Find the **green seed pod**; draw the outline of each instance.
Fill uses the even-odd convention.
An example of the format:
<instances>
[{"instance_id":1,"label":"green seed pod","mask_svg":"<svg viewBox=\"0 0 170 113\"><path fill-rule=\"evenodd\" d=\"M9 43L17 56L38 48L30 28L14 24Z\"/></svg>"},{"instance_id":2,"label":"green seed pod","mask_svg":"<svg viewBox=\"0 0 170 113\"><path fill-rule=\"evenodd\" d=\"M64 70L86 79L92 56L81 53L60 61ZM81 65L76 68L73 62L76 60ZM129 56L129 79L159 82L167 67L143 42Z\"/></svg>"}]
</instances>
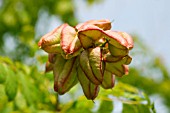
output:
<instances>
[{"instance_id":1,"label":"green seed pod","mask_svg":"<svg viewBox=\"0 0 170 113\"><path fill-rule=\"evenodd\" d=\"M103 80L101 86L105 89L110 89L114 87L115 81L115 75L110 72L106 70L105 69L104 74Z\"/></svg>"},{"instance_id":2,"label":"green seed pod","mask_svg":"<svg viewBox=\"0 0 170 113\"><path fill-rule=\"evenodd\" d=\"M92 100L93 100L97 97L99 90L99 85L96 85L91 82L86 76L85 74L79 66L78 68L78 72L77 76L83 90L84 94L85 95L87 99Z\"/></svg>"},{"instance_id":3,"label":"green seed pod","mask_svg":"<svg viewBox=\"0 0 170 113\"><path fill-rule=\"evenodd\" d=\"M43 36L38 43L38 46L42 49L48 53L61 53L60 38L61 40L61 32L64 27L65 26L68 24L62 24L62 25L58 27L52 31Z\"/></svg>"},{"instance_id":4,"label":"green seed pod","mask_svg":"<svg viewBox=\"0 0 170 113\"><path fill-rule=\"evenodd\" d=\"M57 55L57 57L53 68L54 78L55 79L54 82L54 90L60 94L62 95L63 94L70 90L78 81L77 80L77 73L76 69L77 63L77 58L75 57L71 59L67 60L64 59L61 55Z\"/></svg>"}]
</instances>

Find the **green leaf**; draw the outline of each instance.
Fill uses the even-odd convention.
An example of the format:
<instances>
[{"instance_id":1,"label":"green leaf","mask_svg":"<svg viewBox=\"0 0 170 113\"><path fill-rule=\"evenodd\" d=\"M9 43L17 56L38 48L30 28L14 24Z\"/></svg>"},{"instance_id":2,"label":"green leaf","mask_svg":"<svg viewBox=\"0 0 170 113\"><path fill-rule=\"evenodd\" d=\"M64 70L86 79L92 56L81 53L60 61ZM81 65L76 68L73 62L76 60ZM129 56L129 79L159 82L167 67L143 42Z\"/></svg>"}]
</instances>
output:
<instances>
[{"instance_id":1,"label":"green leaf","mask_svg":"<svg viewBox=\"0 0 170 113\"><path fill-rule=\"evenodd\" d=\"M4 83L6 80L7 72L6 71L6 67L3 63L1 64L0 65L0 83Z\"/></svg>"},{"instance_id":2,"label":"green leaf","mask_svg":"<svg viewBox=\"0 0 170 113\"><path fill-rule=\"evenodd\" d=\"M148 101L144 96L143 94L142 96L142 92L141 92L136 88L128 84L122 83L123 82L118 82L112 90L105 90L101 88L101 92L103 93L99 94L102 99L109 99L105 96L111 95L115 97L123 103L134 104L139 104L146 101L146 102Z\"/></svg>"},{"instance_id":3,"label":"green leaf","mask_svg":"<svg viewBox=\"0 0 170 113\"><path fill-rule=\"evenodd\" d=\"M26 101L24 97L21 92L19 92L16 97L14 103L16 108L20 110L25 109L26 109L27 105Z\"/></svg>"},{"instance_id":4,"label":"green leaf","mask_svg":"<svg viewBox=\"0 0 170 113\"><path fill-rule=\"evenodd\" d=\"M8 99L5 93L5 89L4 85L1 85L0 83L0 112L5 109L3 108L6 106Z\"/></svg>"},{"instance_id":5,"label":"green leaf","mask_svg":"<svg viewBox=\"0 0 170 113\"><path fill-rule=\"evenodd\" d=\"M23 73L18 73L20 81L21 86L21 90L26 100L29 105L33 104L33 97L31 91L32 93L33 89L30 89L30 85L28 81L29 81L29 77L28 79L26 74L25 76Z\"/></svg>"},{"instance_id":6,"label":"green leaf","mask_svg":"<svg viewBox=\"0 0 170 113\"><path fill-rule=\"evenodd\" d=\"M1 63L5 63L11 65L13 64L13 63L11 59L7 57L4 57L0 56L0 63L3 62Z\"/></svg>"},{"instance_id":7,"label":"green leaf","mask_svg":"<svg viewBox=\"0 0 170 113\"><path fill-rule=\"evenodd\" d=\"M151 109L152 113L156 113L156 111L154 103L151 104Z\"/></svg>"},{"instance_id":8,"label":"green leaf","mask_svg":"<svg viewBox=\"0 0 170 113\"><path fill-rule=\"evenodd\" d=\"M141 104L132 105L130 104L123 104L123 109L122 113L151 113L149 109L149 107L145 106L147 105Z\"/></svg>"},{"instance_id":9,"label":"green leaf","mask_svg":"<svg viewBox=\"0 0 170 113\"><path fill-rule=\"evenodd\" d=\"M14 100L15 97L17 93L18 83L17 82L17 78L13 71L12 70L8 70L8 71L7 79L5 85L5 90L7 97L8 95L8 100L10 101Z\"/></svg>"},{"instance_id":10,"label":"green leaf","mask_svg":"<svg viewBox=\"0 0 170 113\"><path fill-rule=\"evenodd\" d=\"M122 113L138 113L138 111L136 107L132 105L128 104L123 104L123 109Z\"/></svg>"},{"instance_id":11,"label":"green leaf","mask_svg":"<svg viewBox=\"0 0 170 113\"><path fill-rule=\"evenodd\" d=\"M83 96L79 97L76 101L72 102L72 101L68 103L63 105L61 108L62 112L61 110L61 113L80 113L81 110L81 113L93 113L92 110L92 109L94 106L95 105L93 101L89 100L87 100L85 96Z\"/></svg>"},{"instance_id":12,"label":"green leaf","mask_svg":"<svg viewBox=\"0 0 170 113\"><path fill-rule=\"evenodd\" d=\"M100 108L99 106L98 113L112 113L114 105L113 107L113 101L112 100L108 101L109 100L103 100L102 102L101 100Z\"/></svg>"}]
</instances>

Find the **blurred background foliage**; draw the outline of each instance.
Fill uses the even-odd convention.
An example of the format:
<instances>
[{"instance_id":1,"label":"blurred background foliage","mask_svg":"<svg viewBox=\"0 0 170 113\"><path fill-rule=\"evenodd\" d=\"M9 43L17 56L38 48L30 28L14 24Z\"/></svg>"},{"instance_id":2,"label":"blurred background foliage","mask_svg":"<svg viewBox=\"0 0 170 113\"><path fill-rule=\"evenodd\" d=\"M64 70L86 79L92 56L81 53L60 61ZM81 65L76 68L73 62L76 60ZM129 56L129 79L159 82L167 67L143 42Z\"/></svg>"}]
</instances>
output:
<instances>
[{"instance_id":1,"label":"blurred background foliage","mask_svg":"<svg viewBox=\"0 0 170 113\"><path fill-rule=\"evenodd\" d=\"M38 48L37 43L42 35L46 34L47 32L40 33L38 29L40 28L48 32L48 22L51 17L57 18L62 23L66 22L74 26L79 22L76 17L75 13L76 9L73 0L0 0L0 113L54 113L57 111L63 113L81 113L92 113L92 112L99 113L117 113L121 112L124 113L155 113L157 108L155 106L155 99L160 99L160 103L157 105L164 106L170 113L170 82L169 73L167 69L159 56L154 54L140 39L137 35L132 35L135 42L135 47L131 53L133 60L130 70L129 75L117 79L115 87L111 90L101 90L96 100L92 101L87 100L80 89L81 89L79 84L66 94L58 99L58 95L53 91L53 77L52 73L44 74L44 65L48 55ZM85 0L90 6L97 2L101 2L103 0ZM42 21L44 11L47 15L46 22Z\"/></svg>"}]
</instances>

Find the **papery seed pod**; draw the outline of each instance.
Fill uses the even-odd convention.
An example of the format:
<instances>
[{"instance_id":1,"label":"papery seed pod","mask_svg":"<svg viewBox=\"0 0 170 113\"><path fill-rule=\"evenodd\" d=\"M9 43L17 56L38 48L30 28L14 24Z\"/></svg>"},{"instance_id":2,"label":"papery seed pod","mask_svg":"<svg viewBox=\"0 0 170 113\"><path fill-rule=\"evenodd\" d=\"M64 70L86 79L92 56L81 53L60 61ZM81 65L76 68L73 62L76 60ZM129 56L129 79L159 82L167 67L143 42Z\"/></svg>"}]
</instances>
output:
<instances>
[{"instance_id":1,"label":"papery seed pod","mask_svg":"<svg viewBox=\"0 0 170 113\"><path fill-rule=\"evenodd\" d=\"M72 27L68 25L66 25L63 29L61 35L61 43L60 43L62 48L62 52L63 50L62 54L65 59L69 59L73 57L78 55L79 54L80 54L83 49L80 42L79 38L77 37L77 33L75 29Z\"/></svg>"},{"instance_id":2,"label":"papery seed pod","mask_svg":"<svg viewBox=\"0 0 170 113\"><path fill-rule=\"evenodd\" d=\"M82 87L84 93L87 99L94 100L97 96L99 91L100 85L105 89L109 89L114 87L115 80L115 76L121 77L125 74L128 74L128 67L127 65L131 63L132 57L128 56L129 50L133 48L133 41L131 36L125 32L111 31L111 23L108 19L102 20L92 20L79 24L74 27L69 26L68 24L64 24L58 27L51 32L43 36L39 41L38 46L48 53L49 53L48 60L46 63L46 72L53 70L54 78L54 90L61 95L67 92L79 81Z\"/></svg>"},{"instance_id":3,"label":"papery seed pod","mask_svg":"<svg viewBox=\"0 0 170 113\"><path fill-rule=\"evenodd\" d=\"M104 74L103 80L101 86L105 89L110 89L114 87L115 81L115 75L110 72L106 70L105 69Z\"/></svg>"},{"instance_id":4,"label":"papery seed pod","mask_svg":"<svg viewBox=\"0 0 170 113\"><path fill-rule=\"evenodd\" d=\"M53 64L55 63L56 57L57 54L56 54L50 53L52 54L48 54L48 61Z\"/></svg>"},{"instance_id":5,"label":"papery seed pod","mask_svg":"<svg viewBox=\"0 0 170 113\"><path fill-rule=\"evenodd\" d=\"M56 59L53 67L54 81L54 90L57 91L58 91L59 87L58 86L58 79L60 75L60 74L64 68L64 66L66 62L66 61L61 55L57 54L56 57Z\"/></svg>"},{"instance_id":6,"label":"papery seed pod","mask_svg":"<svg viewBox=\"0 0 170 113\"><path fill-rule=\"evenodd\" d=\"M118 48L111 44L108 44L109 50L112 55L112 56L117 57L122 57L126 56L129 52L130 51L126 48L127 49L122 49Z\"/></svg>"},{"instance_id":7,"label":"papery seed pod","mask_svg":"<svg viewBox=\"0 0 170 113\"><path fill-rule=\"evenodd\" d=\"M109 52L105 53L103 53L103 61L106 62L117 62L123 58L123 57L118 56L116 57L114 56Z\"/></svg>"},{"instance_id":8,"label":"papery seed pod","mask_svg":"<svg viewBox=\"0 0 170 113\"><path fill-rule=\"evenodd\" d=\"M56 58L56 54L50 53L48 55L48 61L46 62L45 69L45 73L49 72L53 70L53 66L55 62Z\"/></svg>"},{"instance_id":9,"label":"papery seed pod","mask_svg":"<svg viewBox=\"0 0 170 113\"><path fill-rule=\"evenodd\" d=\"M128 43L128 48L129 50L133 48L134 45L133 40L131 36L125 32L118 32Z\"/></svg>"},{"instance_id":10,"label":"papery seed pod","mask_svg":"<svg viewBox=\"0 0 170 113\"><path fill-rule=\"evenodd\" d=\"M95 84L97 85L101 84L102 81L98 80L93 71L91 67L91 65L89 59L89 55L88 50L84 50L80 55L80 66L82 70L90 81Z\"/></svg>"},{"instance_id":11,"label":"papery seed pod","mask_svg":"<svg viewBox=\"0 0 170 113\"><path fill-rule=\"evenodd\" d=\"M104 34L102 29L101 29L98 27L94 25L90 25L88 24L84 26L80 29L82 30L79 30L78 34L78 38L79 38L82 45L84 49L89 49L87 48L94 47L100 40L100 39L104 38L103 34Z\"/></svg>"},{"instance_id":12,"label":"papery seed pod","mask_svg":"<svg viewBox=\"0 0 170 113\"><path fill-rule=\"evenodd\" d=\"M111 22L110 21L106 19L101 19L103 20L90 20L83 23L81 23L75 26L75 27L78 31L81 30L82 27L88 25L94 25L104 30L110 30L111 28Z\"/></svg>"},{"instance_id":13,"label":"papery seed pod","mask_svg":"<svg viewBox=\"0 0 170 113\"><path fill-rule=\"evenodd\" d=\"M53 70L53 64L48 61L47 60L45 67L45 73L49 72Z\"/></svg>"},{"instance_id":14,"label":"papery seed pod","mask_svg":"<svg viewBox=\"0 0 170 113\"><path fill-rule=\"evenodd\" d=\"M60 74L59 78L58 79L58 84L59 90L58 89L59 94L61 92L62 94L66 92L72 88L78 81L77 76L77 71L76 69L77 65L77 61L75 56L74 58L67 60L67 61L64 66L63 70Z\"/></svg>"},{"instance_id":15,"label":"papery seed pod","mask_svg":"<svg viewBox=\"0 0 170 113\"><path fill-rule=\"evenodd\" d=\"M101 47L105 45L107 41L104 37L102 38L98 39L100 40L95 41L95 43L94 47Z\"/></svg>"},{"instance_id":16,"label":"papery seed pod","mask_svg":"<svg viewBox=\"0 0 170 113\"><path fill-rule=\"evenodd\" d=\"M88 54L90 66L95 77L101 82L103 81L104 66L102 60L102 52L100 48L101 47L98 47L94 48L89 48L88 50L89 56Z\"/></svg>"},{"instance_id":17,"label":"papery seed pod","mask_svg":"<svg viewBox=\"0 0 170 113\"><path fill-rule=\"evenodd\" d=\"M57 56L53 69L55 81L54 82L54 90L60 94L61 95L65 93L71 89L78 81L77 78L77 73L76 69L77 65L77 60L76 60L77 58L75 57L71 59L67 60L64 59L61 55L57 55Z\"/></svg>"},{"instance_id":18,"label":"papery seed pod","mask_svg":"<svg viewBox=\"0 0 170 113\"><path fill-rule=\"evenodd\" d=\"M129 71L129 69L128 65L123 65L125 71L125 75L128 75Z\"/></svg>"},{"instance_id":19,"label":"papery seed pod","mask_svg":"<svg viewBox=\"0 0 170 113\"><path fill-rule=\"evenodd\" d=\"M110 45L112 44L106 43L105 46L102 47L102 55L103 59L101 59L105 62L117 62L123 58L123 57L127 55L127 53L123 51L122 53L122 49L118 49L118 51L112 51L112 50L115 46ZM110 46L111 49L109 49ZM115 56L112 55L115 54ZM113 52L115 53L110 53Z\"/></svg>"},{"instance_id":20,"label":"papery seed pod","mask_svg":"<svg viewBox=\"0 0 170 113\"><path fill-rule=\"evenodd\" d=\"M115 75L120 77L124 75L126 72L127 74L127 67L123 66L126 65L127 65L131 62L132 58L130 56L126 56L124 57L120 60L116 62L112 62L110 63L106 62L106 68L105 69Z\"/></svg>"},{"instance_id":21,"label":"papery seed pod","mask_svg":"<svg viewBox=\"0 0 170 113\"><path fill-rule=\"evenodd\" d=\"M90 22L92 23L90 24L92 24L99 27L100 28L104 30L110 30L111 28L111 21L107 19L105 19L96 21L95 20Z\"/></svg>"},{"instance_id":22,"label":"papery seed pod","mask_svg":"<svg viewBox=\"0 0 170 113\"><path fill-rule=\"evenodd\" d=\"M78 72L77 76L83 90L84 94L85 95L87 99L92 100L93 100L97 97L99 90L99 85L96 85L91 82L86 76L85 74L79 66L77 72L78 70Z\"/></svg>"},{"instance_id":23,"label":"papery seed pod","mask_svg":"<svg viewBox=\"0 0 170 113\"><path fill-rule=\"evenodd\" d=\"M121 35L117 32L116 31L106 30L108 31L104 31L105 35L105 37L111 45L115 46L116 48L123 49L127 49L128 47L128 43L126 39Z\"/></svg>"},{"instance_id":24,"label":"papery seed pod","mask_svg":"<svg viewBox=\"0 0 170 113\"><path fill-rule=\"evenodd\" d=\"M128 50L132 49L134 45L133 40L131 36L125 32L120 32L108 30L106 31L104 31L106 39L108 39L109 43L118 48L123 49L127 48Z\"/></svg>"},{"instance_id":25,"label":"papery seed pod","mask_svg":"<svg viewBox=\"0 0 170 113\"><path fill-rule=\"evenodd\" d=\"M58 27L49 33L48 33L42 37L38 43L38 46L42 49L48 53L61 53L61 48L60 44L61 32L64 27L65 26L68 24L62 24L62 25Z\"/></svg>"}]
</instances>

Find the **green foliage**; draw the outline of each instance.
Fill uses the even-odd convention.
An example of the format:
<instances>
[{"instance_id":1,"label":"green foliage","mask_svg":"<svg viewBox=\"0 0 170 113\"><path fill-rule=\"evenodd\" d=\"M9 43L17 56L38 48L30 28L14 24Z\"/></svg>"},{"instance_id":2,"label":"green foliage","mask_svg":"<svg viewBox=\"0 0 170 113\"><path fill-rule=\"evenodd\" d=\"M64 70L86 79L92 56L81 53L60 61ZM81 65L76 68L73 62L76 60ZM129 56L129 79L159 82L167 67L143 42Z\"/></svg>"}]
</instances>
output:
<instances>
[{"instance_id":1,"label":"green foliage","mask_svg":"<svg viewBox=\"0 0 170 113\"><path fill-rule=\"evenodd\" d=\"M0 83L4 83L6 80L7 71L5 66L2 64L0 64Z\"/></svg>"},{"instance_id":2,"label":"green foliage","mask_svg":"<svg viewBox=\"0 0 170 113\"><path fill-rule=\"evenodd\" d=\"M113 109L113 104L112 100L108 101L110 100L102 100L100 106L98 110L98 113L111 113Z\"/></svg>"},{"instance_id":3,"label":"green foliage","mask_svg":"<svg viewBox=\"0 0 170 113\"><path fill-rule=\"evenodd\" d=\"M7 97L8 95L8 100L10 101L14 100L15 97L17 93L18 83L17 82L17 78L15 77L17 77L13 71L12 70L8 70L8 74L7 75L6 74L7 78L5 85L5 90Z\"/></svg>"},{"instance_id":4,"label":"green foliage","mask_svg":"<svg viewBox=\"0 0 170 113\"><path fill-rule=\"evenodd\" d=\"M58 15L61 20L70 24L71 25L75 25L77 24L77 20L74 15L74 10L75 8L72 0L35 0L4 0L2 1L2 5L0 8L0 47L1 55L5 55L9 56L14 60L24 61L28 58L34 56L36 51L38 48L37 44L37 40L35 39L36 33L35 34L37 21L39 20L39 15L40 11L45 9L45 11L49 14ZM10 48L10 43L9 45L6 45L13 51L6 51L6 48L3 47L6 39L8 38L9 35L12 38L16 44L16 47L12 48ZM45 24L44 27L46 27Z\"/></svg>"},{"instance_id":5,"label":"green foliage","mask_svg":"<svg viewBox=\"0 0 170 113\"><path fill-rule=\"evenodd\" d=\"M143 104L139 105L135 105L123 104L123 109L122 113L151 113L147 106L145 105L141 105Z\"/></svg>"},{"instance_id":6,"label":"green foliage","mask_svg":"<svg viewBox=\"0 0 170 113\"><path fill-rule=\"evenodd\" d=\"M130 108L130 109L139 111L142 109L151 110L151 107L149 99L147 96L144 96L141 91L134 87L130 85L122 83L123 82L118 82L113 90L107 90L101 89L101 93L100 93L98 98L93 102L86 99L85 96L81 96L75 99L76 100L69 99L67 103L60 103L59 108L56 108L57 104L56 95L57 94L52 91L54 90L49 91L49 87L50 89L54 88L49 84L53 83L52 79L50 80L52 74L46 74L44 77L44 74L40 74L36 68L36 67L27 66L18 62L10 62L12 61L8 59L10 58L0 57L1 61L0 61L3 66L7 67L6 81L0 85L1 98L0 99L3 102L0 106L0 111L7 113L12 111L25 112L28 110L30 112L39 112L44 111L55 112L55 110L60 108L61 112L66 113L70 113L75 112L73 113L78 113L81 108L81 113L92 112L100 112L102 113L104 111L108 113L112 112L114 104L113 103L114 99L116 99L122 102L124 107L123 106L123 111L125 111ZM76 93L78 89L69 94L73 96L77 94ZM97 103L99 103L99 107L97 110L93 110ZM145 102L148 104L143 104L143 102ZM114 97L115 98L110 98L110 96Z\"/></svg>"},{"instance_id":7,"label":"green foliage","mask_svg":"<svg viewBox=\"0 0 170 113\"><path fill-rule=\"evenodd\" d=\"M95 3L97 3L102 1L104 0L87 0L87 2L90 6L91 5Z\"/></svg>"},{"instance_id":8,"label":"green foliage","mask_svg":"<svg viewBox=\"0 0 170 113\"><path fill-rule=\"evenodd\" d=\"M8 98L5 92L5 88L4 85L0 84L0 111L2 111L6 106L8 102Z\"/></svg>"},{"instance_id":9,"label":"green foliage","mask_svg":"<svg viewBox=\"0 0 170 113\"><path fill-rule=\"evenodd\" d=\"M41 110L45 109L50 111L55 109L55 104L54 106L55 101L55 97L54 92L48 92L48 87L50 83L47 81L46 80L48 79L43 78L43 75L39 74L38 69L37 71L36 67L29 67L18 62L16 62L12 63L10 59L5 57L0 57L0 62L3 66L7 68L9 70L6 70L6 80L5 82L0 84L0 90L1 98L0 99L2 103L2 105L0 105L0 112L8 113L12 111L18 111L24 112L28 110L30 112ZM34 73L35 74L31 76L32 73Z\"/></svg>"}]
</instances>

